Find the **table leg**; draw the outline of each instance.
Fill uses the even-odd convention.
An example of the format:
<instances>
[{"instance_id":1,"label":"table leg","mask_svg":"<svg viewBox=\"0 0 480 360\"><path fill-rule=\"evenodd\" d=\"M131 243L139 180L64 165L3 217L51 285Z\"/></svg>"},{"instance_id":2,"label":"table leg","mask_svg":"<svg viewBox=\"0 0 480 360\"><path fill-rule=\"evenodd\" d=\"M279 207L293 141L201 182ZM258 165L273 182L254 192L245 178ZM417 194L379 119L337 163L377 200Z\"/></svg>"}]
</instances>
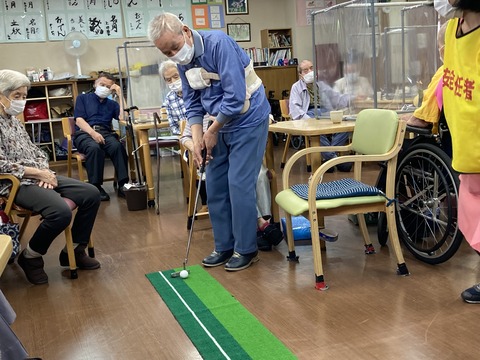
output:
<instances>
[{"instance_id":1,"label":"table leg","mask_svg":"<svg viewBox=\"0 0 480 360\"><path fill-rule=\"evenodd\" d=\"M151 159L150 154L150 150L148 138L148 129L142 129L137 132L139 141L139 145L143 154L143 160L142 165L144 165L143 174L146 178L146 183L148 191L148 200L149 204L155 201L154 182L153 177Z\"/></svg>"},{"instance_id":2,"label":"table leg","mask_svg":"<svg viewBox=\"0 0 480 360\"><path fill-rule=\"evenodd\" d=\"M133 146L133 142L129 131L127 131L126 140L126 147L128 156L128 160L130 172L130 178L133 183L137 182L136 175L136 167L134 157L132 153L134 149Z\"/></svg>"}]
</instances>

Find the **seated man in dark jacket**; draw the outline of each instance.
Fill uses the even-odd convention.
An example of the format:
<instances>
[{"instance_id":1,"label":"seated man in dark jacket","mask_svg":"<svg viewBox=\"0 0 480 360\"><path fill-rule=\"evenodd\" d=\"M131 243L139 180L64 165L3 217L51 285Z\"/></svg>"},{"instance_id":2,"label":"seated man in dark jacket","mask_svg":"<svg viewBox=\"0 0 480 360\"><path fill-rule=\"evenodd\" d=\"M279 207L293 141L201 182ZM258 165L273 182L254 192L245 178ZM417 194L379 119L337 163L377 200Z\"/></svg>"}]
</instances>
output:
<instances>
[{"instance_id":1,"label":"seated man in dark jacket","mask_svg":"<svg viewBox=\"0 0 480 360\"><path fill-rule=\"evenodd\" d=\"M111 95L115 95L118 100L122 95L121 88L115 83L115 79L110 73L101 73L96 81L94 85L95 89L94 93L81 94L77 97L74 112L77 129L74 140L74 144L78 151L86 155L86 166L89 182L94 185L99 189L102 201L109 201L109 196L102 187L104 167L105 154L108 154L114 165L118 181L118 196L125 197L122 188L128 180L128 157L124 148L120 142L117 134L112 128L112 119L122 120L123 116L123 110L118 102L107 98Z\"/></svg>"}]
</instances>

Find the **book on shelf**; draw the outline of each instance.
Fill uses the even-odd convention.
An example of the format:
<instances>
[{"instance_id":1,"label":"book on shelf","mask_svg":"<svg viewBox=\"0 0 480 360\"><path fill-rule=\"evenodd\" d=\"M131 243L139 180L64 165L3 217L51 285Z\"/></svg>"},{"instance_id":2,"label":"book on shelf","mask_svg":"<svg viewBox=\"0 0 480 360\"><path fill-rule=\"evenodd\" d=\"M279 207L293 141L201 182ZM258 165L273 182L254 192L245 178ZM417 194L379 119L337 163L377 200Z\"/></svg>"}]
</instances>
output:
<instances>
[{"instance_id":1,"label":"book on shelf","mask_svg":"<svg viewBox=\"0 0 480 360\"><path fill-rule=\"evenodd\" d=\"M253 62L254 66L258 66L263 65L263 66L267 65L268 59L268 48L257 48L253 47L251 48L244 48L244 50L248 55Z\"/></svg>"}]
</instances>

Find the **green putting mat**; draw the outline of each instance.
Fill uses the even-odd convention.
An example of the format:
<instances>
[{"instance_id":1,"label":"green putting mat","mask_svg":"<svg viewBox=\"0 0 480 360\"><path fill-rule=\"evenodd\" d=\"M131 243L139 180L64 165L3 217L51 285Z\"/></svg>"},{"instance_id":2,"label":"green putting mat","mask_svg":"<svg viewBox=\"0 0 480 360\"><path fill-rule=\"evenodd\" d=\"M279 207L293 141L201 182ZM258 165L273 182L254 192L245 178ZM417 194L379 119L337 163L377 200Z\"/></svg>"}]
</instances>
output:
<instances>
[{"instance_id":1,"label":"green putting mat","mask_svg":"<svg viewBox=\"0 0 480 360\"><path fill-rule=\"evenodd\" d=\"M282 343L212 277L199 265L189 267L190 275L186 280L179 277L173 278L169 274L180 269L174 269L161 272L151 273L146 275L204 359L263 359L297 359L283 343Z\"/></svg>"}]
</instances>

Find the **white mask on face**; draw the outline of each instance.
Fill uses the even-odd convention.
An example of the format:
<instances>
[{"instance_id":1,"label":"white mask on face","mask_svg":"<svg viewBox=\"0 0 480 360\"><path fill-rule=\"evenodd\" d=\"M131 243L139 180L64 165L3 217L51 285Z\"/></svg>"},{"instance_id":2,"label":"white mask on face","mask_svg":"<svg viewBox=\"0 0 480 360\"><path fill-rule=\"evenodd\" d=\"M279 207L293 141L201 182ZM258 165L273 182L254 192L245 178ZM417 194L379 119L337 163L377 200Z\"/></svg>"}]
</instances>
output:
<instances>
[{"instance_id":1,"label":"white mask on face","mask_svg":"<svg viewBox=\"0 0 480 360\"><path fill-rule=\"evenodd\" d=\"M308 72L307 74L303 75L303 79L306 84L310 84L314 82L314 75L313 71Z\"/></svg>"},{"instance_id":2,"label":"white mask on face","mask_svg":"<svg viewBox=\"0 0 480 360\"><path fill-rule=\"evenodd\" d=\"M95 90L95 94L98 96L102 99L106 98L111 94L111 90L108 88L104 86L97 86Z\"/></svg>"},{"instance_id":3,"label":"white mask on face","mask_svg":"<svg viewBox=\"0 0 480 360\"><path fill-rule=\"evenodd\" d=\"M24 110L26 104L26 100L11 100L6 97L7 99L10 103L10 107L6 108L2 102L2 105L7 115L16 116L22 113Z\"/></svg>"},{"instance_id":4,"label":"white mask on face","mask_svg":"<svg viewBox=\"0 0 480 360\"><path fill-rule=\"evenodd\" d=\"M434 0L434 7L436 11L437 11L439 15L447 19L450 19L456 17L460 17L462 12L451 5L448 0Z\"/></svg>"},{"instance_id":5,"label":"white mask on face","mask_svg":"<svg viewBox=\"0 0 480 360\"><path fill-rule=\"evenodd\" d=\"M178 92L182 90L182 81L183 80L179 79L173 82L168 84L168 88L169 87L171 91Z\"/></svg>"},{"instance_id":6,"label":"white mask on face","mask_svg":"<svg viewBox=\"0 0 480 360\"><path fill-rule=\"evenodd\" d=\"M169 58L171 60L178 64L183 65L189 64L192 60L194 55L194 47L193 45L191 46L187 44L186 39L185 32L182 32L184 37L185 42L182 48L174 55Z\"/></svg>"}]
</instances>

